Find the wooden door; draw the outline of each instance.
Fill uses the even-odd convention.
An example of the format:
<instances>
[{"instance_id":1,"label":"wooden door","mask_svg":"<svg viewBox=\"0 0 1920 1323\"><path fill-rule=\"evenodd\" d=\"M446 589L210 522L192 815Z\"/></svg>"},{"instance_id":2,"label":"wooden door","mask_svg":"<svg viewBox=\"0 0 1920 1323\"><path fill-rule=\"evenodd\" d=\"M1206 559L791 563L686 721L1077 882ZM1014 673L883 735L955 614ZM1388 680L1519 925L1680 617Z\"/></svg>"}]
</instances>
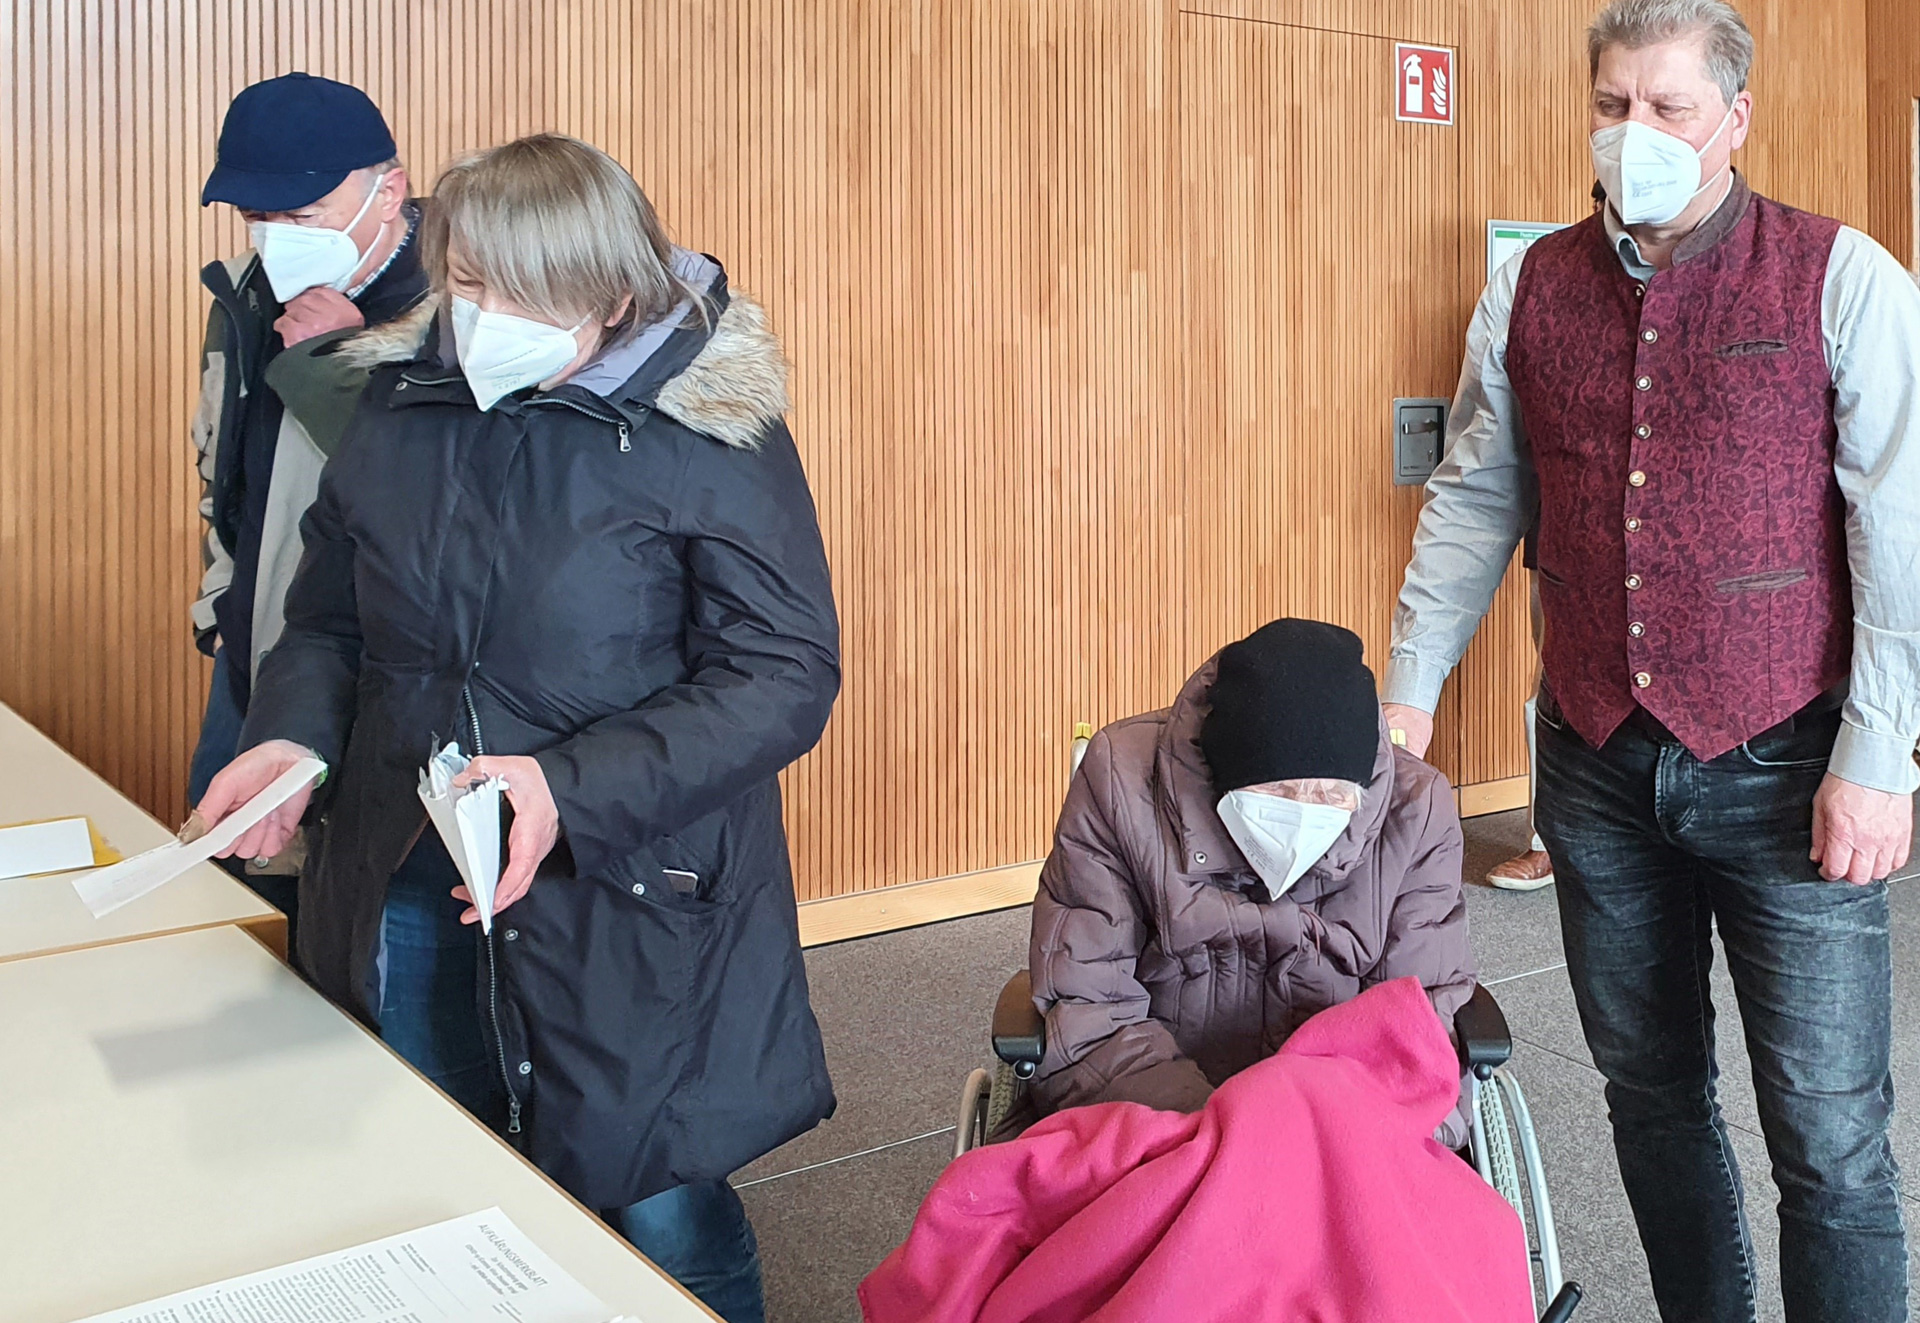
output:
<instances>
[{"instance_id":1,"label":"wooden door","mask_svg":"<svg viewBox=\"0 0 1920 1323\"><path fill-rule=\"evenodd\" d=\"M1420 490L1391 485L1390 409L1395 396L1450 396L1458 365L1459 148L1455 129L1395 121L1393 42L1384 38L1212 16L1185 15L1180 30L1180 296L1183 366L1180 408L1189 637L1217 647L1280 615L1326 619L1359 632L1376 675L1384 672L1389 625L1419 510ZM1434 760L1453 774L1457 741L1439 740Z\"/></svg>"}]
</instances>

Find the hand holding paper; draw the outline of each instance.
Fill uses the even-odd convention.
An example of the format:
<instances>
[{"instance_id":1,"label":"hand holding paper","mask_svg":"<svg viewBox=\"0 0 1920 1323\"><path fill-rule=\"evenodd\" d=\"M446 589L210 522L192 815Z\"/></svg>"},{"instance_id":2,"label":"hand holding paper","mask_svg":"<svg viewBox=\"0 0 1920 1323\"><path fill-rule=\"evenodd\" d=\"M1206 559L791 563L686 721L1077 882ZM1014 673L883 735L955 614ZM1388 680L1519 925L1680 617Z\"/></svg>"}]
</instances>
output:
<instances>
[{"instance_id":1,"label":"hand holding paper","mask_svg":"<svg viewBox=\"0 0 1920 1323\"><path fill-rule=\"evenodd\" d=\"M249 803L287 770L312 756L309 750L286 740L270 740L241 754L216 775L195 811L203 824L219 827L241 806ZM311 788L305 786L214 852L218 857L269 858L284 850L306 810Z\"/></svg>"},{"instance_id":2,"label":"hand holding paper","mask_svg":"<svg viewBox=\"0 0 1920 1323\"><path fill-rule=\"evenodd\" d=\"M326 763L303 752L240 806L221 811L210 830L190 842L177 839L117 864L75 877L74 887L96 919L164 885L198 863L230 852L261 833L261 825L274 815L291 811L291 824L296 826L315 782L326 771ZM203 802L203 815L211 817L205 807L215 802L212 788Z\"/></svg>"},{"instance_id":3,"label":"hand holding paper","mask_svg":"<svg viewBox=\"0 0 1920 1323\"><path fill-rule=\"evenodd\" d=\"M531 886L535 871L558 838L558 811L537 760L527 757L482 756L468 760L455 745L448 745L421 773L420 794L466 885L453 893L473 906L461 916L465 923L479 922L490 933L493 916L519 900ZM514 809L504 873L499 854L499 799L503 794Z\"/></svg>"},{"instance_id":4,"label":"hand holding paper","mask_svg":"<svg viewBox=\"0 0 1920 1323\"><path fill-rule=\"evenodd\" d=\"M462 779L468 781L480 778L497 780L514 813L507 841L508 856L494 896L493 912L499 913L522 898L531 887L537 868L557 843L559 832L559 811L538 760L530 757L482 756L471 761ZM464 922L474 922L478 915L472 911L462 917Z\"/></svg>"}]
</instances>

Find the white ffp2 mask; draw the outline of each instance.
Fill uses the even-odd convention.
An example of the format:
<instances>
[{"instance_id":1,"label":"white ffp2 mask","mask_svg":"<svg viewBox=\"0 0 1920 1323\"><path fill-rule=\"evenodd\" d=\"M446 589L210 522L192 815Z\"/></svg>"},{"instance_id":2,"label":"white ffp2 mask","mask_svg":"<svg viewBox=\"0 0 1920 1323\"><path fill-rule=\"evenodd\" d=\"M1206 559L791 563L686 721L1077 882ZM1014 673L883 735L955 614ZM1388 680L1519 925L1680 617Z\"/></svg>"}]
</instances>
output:
<instances>
[{"instance_id":1,"label":"white ffp2 mask","mask_svg":"<svg viewBox=\"0 0 1920 1323\"><path fill-rule=\"evenodd\" d=\"M355 243L350 233L370 208L386 175L377 176L359 210L343 230L281 222L259 221L249 224L250 239L260 258L275 297L283 304L308 289L322 286L345 292L366 255Z\"/></svg>"},{"instance_id":2,"label":"white ffp2 mask","mask_svg":"<svg viewBox=\"0 0 1920 1323\"><path fill-rule=\"evenodd\" d=\"M484 310L474 303L455 294L450 303L457 358L481 411L488 411L502 397L555 376L580 353L575 334L587 322L586 317L569 330L524 317Z\"/></svg>"},{"instance_id":3,"label":"white ffp2 mask","mask_svg":"<svg viewBox=\"0 0 1920 1323\"><path fill-rule=\"evenodd\" d=\"M1321 804L1307 804L1265 793L1238 789L1221 798L1217 811L1229 833L1267 889L1269 899L1279 899L1341 837L1353 816L1351 810Z\"/></svg>"},{"instance_id":4,"label":"white ffp2 mask","mask_svg":"<svg viewBox=\"0 0 1920 1323\"><path fill-rule=\"evenodd\" d=\"M1703 155L1729 124L1734 110L1731 106L1719 126L1700 150L1678 137L1637 121L1628 121L1595 131L1591 138L1592 161L1599 180L1623 225L1665 224L1679 217L1711 181L1704 179Z\"/></svg>"}]
</instances>

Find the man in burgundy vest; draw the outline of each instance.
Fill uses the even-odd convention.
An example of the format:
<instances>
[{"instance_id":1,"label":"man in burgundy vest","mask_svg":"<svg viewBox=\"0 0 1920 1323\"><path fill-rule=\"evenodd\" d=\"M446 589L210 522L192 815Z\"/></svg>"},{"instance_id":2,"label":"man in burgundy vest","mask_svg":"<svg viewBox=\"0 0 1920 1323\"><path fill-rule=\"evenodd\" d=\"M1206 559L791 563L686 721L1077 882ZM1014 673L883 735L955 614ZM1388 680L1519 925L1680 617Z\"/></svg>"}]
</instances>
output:
<instances>
[{"instance_id":1,"label":"man in burgundy vest","mask_svg":"<svg viewBox=\"0 0 1920 1323\"><path fill-rule=\"evenodd\" d=\"M1860 232L1757 196L1730 165L1751 123L1751 34L1722 0L1615 0L1591 28L1593 157L1608 205L1492 274L1473 323L1445 459L1433 478L1395 620L1385 713L1416 753L1425 751L1442 682L1464 650L1528 525L1538 516L1544 674L1537 702L1538 830L1553 861L1572 990L1607 1093L1619 1163L1664 1320L1752 1320L1757 1273L1733 1148L1717 1099L1709 973L1716 929L1738 1001L1780 1204L1780 1278L1789 1321L1906 1319L1907 1262L1897 1169L1889 1149L1891 1009L1887 876L1908 860L1920 719L1920 289L1888 254Z\"/></svg>"}]
</instances>

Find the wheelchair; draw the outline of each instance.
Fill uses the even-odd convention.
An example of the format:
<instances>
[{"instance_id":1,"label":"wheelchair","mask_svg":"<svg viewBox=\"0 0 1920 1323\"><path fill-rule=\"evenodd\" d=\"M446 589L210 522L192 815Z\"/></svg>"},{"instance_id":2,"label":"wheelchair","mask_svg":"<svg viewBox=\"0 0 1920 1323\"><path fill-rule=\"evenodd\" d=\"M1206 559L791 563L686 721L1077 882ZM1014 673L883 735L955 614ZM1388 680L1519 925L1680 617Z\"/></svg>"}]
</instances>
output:
<instances>
[{"instance_id":1,"label":"wheelchair","mask_svg":"<svg viewBox=\"0 0 1920 1323\"><path fill-rule=\"evenodd\" d=\"M1520 1084L1506 1069L1514 1045L1503 1013L1489 989L1477 986L1470 1000L1455 1016L1455 1036L1469 1095L1470 1139L1466 1157L1520 1217L1526 1237L1536 1308L1545 1303L1540 1323L1566 1323L1583 1296L1579 1284L1564 1280L1554 1219L1534 1127ZM1029 970L1015 972L1001 989L992 1018L991 1043L997 1065L972 1071L963 1084L956 1128L955 1158L997 1136L1010 1118L1025 1110L1027 1086L1045 1055L1045 1021L1034 1005ZM1076 772L1093 729L1084 725L1075 728L1072 766Z\"/></svg>"}]
</instances>

